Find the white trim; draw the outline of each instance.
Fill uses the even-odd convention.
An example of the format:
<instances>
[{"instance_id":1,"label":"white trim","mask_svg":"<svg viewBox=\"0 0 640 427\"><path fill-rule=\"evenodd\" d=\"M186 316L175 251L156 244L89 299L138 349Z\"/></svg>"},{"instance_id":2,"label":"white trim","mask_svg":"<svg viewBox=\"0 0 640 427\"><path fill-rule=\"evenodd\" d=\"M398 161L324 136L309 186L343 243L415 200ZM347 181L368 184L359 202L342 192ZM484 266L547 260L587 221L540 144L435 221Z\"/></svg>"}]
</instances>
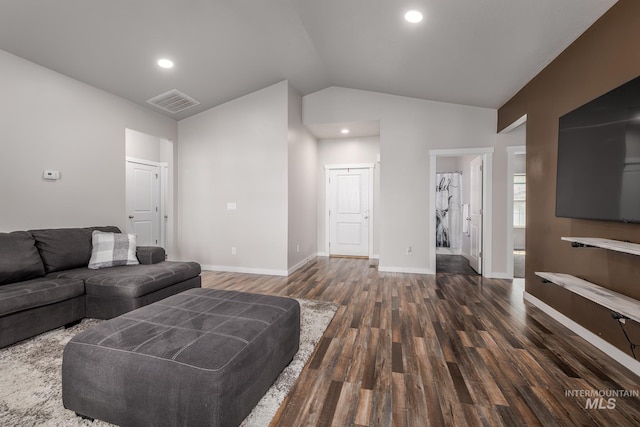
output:
<instances>
[{"instance_id":1,"label":"white trim","mask_svg":"<svg viewBox=\"0 0 640 427\"><path fill-rule=\"evenodd\" d=\"M168 177L168 165L164 164L159 166L160 182L160 225L159 223L160 231L160 237L159 235L160 246L166 250L167 246L167 224L168 216L167 209L167 205Z\"/></svg>"},{"instance_id":2,"label":"white trim","mask_svg":"<svg viewBox=\"0 0 640 427\"><path fill-rule=\"evenodd\" d=\"M324 253L325 251L328 257L330 253L330 213L329 215L330 209L330 175L331 169L325 166L325 203L324 207L325 223L325 244Z\"/></svg>"},{"instance_id":3,"label":"white trim","mask_svg":"<svg viewBox=\"0 0 640 427\"><path fill-rule=\"evenodd\" d=\"M492 242L493 233L492 229L493 217L492 209L493 205L493 150L489 153L485 153L483 156L483 209L482 221L483 225L482 236L482 256L483 262L481 272L486 277L491 277L493 273L492 269L493 267L492 257L493 253Z\"/></svg>"},{"instance_id":4,"label":"white trim","mask_svg":"<svg viewBox=\"0 0 640 427\"><path fill-rule=\"evenodd\" d=\"M427 247L430 251L429 259L427 261L428 269L435 272L437 270L436 265L436 226L435 222L436 202L436 193L437 157L438 156L430 151L428 183L428 193L427 238L428 238Z\"/></svg>"},{"instance_id":5,"label":"white trim","mask_svg":"<svg viewBox=\"0 0 640 427\"><path fill-rule=\"evenodd\" d=\"M481 155L483 158L483 196L482 235L482 276L487 277L492 277L492 215L493 159L494 147L479 147L480 148L445 149L429 150L429 177L428 200L429 206L434 207L436 198L435 192L436 184L436 163L437 157L453 157L471 155ZM436 257L435 214L433 215L427 215L428 238L430 254L426 271L433 272L424 274L433 274L436 270Z\"/></svg>"},{"instance_id":6,"label":"white trim","mask_svg":"<svg viewBox=\"0 0 640 427\"><path fill-rule=\"evenodd\" d=\"M514 271L514 264L513 253L514 249L513 236L513 204L514 170L515 156L521 154L526 154L526 146L506 146L507 154L507 175L506 179L507 185L507 214L506 229L507 269L507 274L510 274L510 278L513 278Z\"/></svg>"},{"instance_id":7,"label":"white trim","mask_svg":"<svg viewBox=\"0 0 640 427\"><path fill-rule=\"evenodd\" d=\"M324 170L331 169L372 169L375 167L374 163L360 163L356 164L332 164L324 165Z\"/></svg>"},{"instance_id":8,"label":"white trim","mask_svg":"<svg viewBox=\"0 0 640 427\"><path fill-rule=\"evenodd\" d=\"M129 162L148 165L150 166L167 167L168 167L168 163L166 162L158 162L144 159L127 156L126 157L126 161Z\"/></svg>"},{"instance_id":9,"label":"white trim","mask_svg":"<svg viewBox=\"0 0 640 427\"><path fill-rule=\"evenodd\" d=\"M263 269L231 266L209 265L205 264L201 265L201 269L209 271L215 271L239 273L262 275L283 276L288 276L316 258L322 255L315 253L310 255L286 271L284 270Z\"/></svg>"},{"instance_id":10,"label":"white trim","mask_svg":"<svg viewBox=\"0 0 640 427\"><path fill-rule=\"evenodd\" d=\"M485 276L485 277L493 279L506 279L508 280L513 279L513 275L512 273L510 274L506 272L492 272L490 276L489 275Z\"/></svg>"},{"instance_id":11,"label":"white trim","mask_svg":"<svg viewBox=\"0 0 640 427\"><path fill-rule=\"evenodd\" d=\"M449 149L435 149L429 150L429 155L434 156L453 157L471 155L488 154L494 152L494 147L480 147L476 148L471 148Z\"/></svg>"},{"instance_id":12,"label":"white trim","mask_svg":"<svg viewBox=\"0 0 640 427\"><path fill-rule=\"evenodd\" d=\"M604 353L640 377L640 362L636 360L627 354L579 324L553 308L534 296L525 291L522 298L538 308L549 316L563 325Z\"/></svg>"},{"instance_id":13,"label":"white trim","mask_svg":"<svg viewBox=\"0 0 640 427\"><path fill-rule=\"evenodd\" d=\"M374 240L374 235L373 231L374 225L374 187L375 183L374 176L374 166L369 169L369 205L368 218L369 224L368 229L369 235L368 237L369 255L370 260L373 256Z\"/></svg>"},{"instance_id":14,"label":"white trim","mask_svg":"<svg viewBox=\"0 0 640 427\"><path fill-rule=\"evenodd\" d=\"M417 274L427 275L431 275L435 274L435 270L415 268L403 267L396 267L378 266L378 271L381 272L402 273Z\"/></svg>"},{"instance_id":15,"label":"white trim","mask_svg":"<svg viewBox=\"0 0 640 427\"><path fill-rule=\"evenodd\" d=\"M523 124L527 121L527 114L526 114L521 117L505 128L501 131L498 133L501 134L508 133L512 131L516 128Z\"/></svg>"},{"instance_id":16,"label":"white trim","mask_svg":"<svg viewBox=\"0 0 640 427\"><path fill-rule=\"evenodd\" d=\"M521 145L519 146L507 146L506 149L507 153L512 154L526 154L526 145Z\"/></svg>"},{"instance_id":17,"label":"white trim","mask_svg":"<svg viewBox=\"0 0 640 427\"><path fill-rule=\"evenodd\" d=\"M261 269L257 268L252 268L231 266L209 265L205 264L201 264L202 270L213 271L225 272L240 273L261 275L284 276L288 276L288 271L286 270Z\"/></svg>"},{"instance_id":18,"label":"white trim","mask_svg":"<svg viewBox=\"0 0 640 427\"><path fill-rule=\"evenodd\" d=\"M329 180L331 170L354 169L369 169L369 207L368 230L369 237L368 246L369 258L373 258L373 248L374 244L373 239L374 211L373 207L374 203L373 199L374 195L374 177L375 163L363 163L361 164L329 164L324 166L325 172L325 251L320 253L330 254L330 249L329 245L330 241L330 218L329 213L330 187Z\"/></svg>"},{"instance_id":19,"label":"white trim","mask_svg":"<svg viewBox=\"0 0 640 427\"><path fill-rule=\"evenodd\" d=\"M315 255L318 257L330 257L330 254L327 252L319 252ZM370 256L370 259L379 259L379 254L374 254Z\"/></svg>"},{"instance_id":20,"label":"white trim","mask_svg":"<svg viewBox=\"0 0 640 427\"><path fill-rule=\"evenodd\" d=\"M291 266L288 270L288 275L290 275L296 271L297 270L301 268L308 263L317 258L317 253L315 253L310 255L292 267Z\"/></svg>"}]
</instances>

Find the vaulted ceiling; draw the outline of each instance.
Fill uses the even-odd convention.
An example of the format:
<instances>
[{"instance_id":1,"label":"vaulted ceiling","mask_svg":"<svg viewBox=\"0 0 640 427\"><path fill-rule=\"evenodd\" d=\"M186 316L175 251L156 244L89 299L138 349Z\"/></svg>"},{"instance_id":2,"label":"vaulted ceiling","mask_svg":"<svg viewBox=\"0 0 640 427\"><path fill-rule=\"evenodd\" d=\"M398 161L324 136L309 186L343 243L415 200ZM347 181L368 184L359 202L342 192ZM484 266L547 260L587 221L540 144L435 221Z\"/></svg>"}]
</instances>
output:
<instances>
[{"instance_id":1,"label":"vaulted ceiling","mask_svg":"<svg viewBox=\"0 0 640 427\"><path fill-rule=\"evenodd\" d=\"M145 100L175 88L199 101L200 105L170 116L180 119L286 79L304 96L332 85L474 106L498 108L550 62L614 4L614 0L213 0L0 0L0 48L21 57L154 110ZM408 9L422 10L425 18L421 23L411 25L402 18ZM160 69L155 62L162 57L170 58L176 65L171 69Z\"/></svg>"}]
</instances>

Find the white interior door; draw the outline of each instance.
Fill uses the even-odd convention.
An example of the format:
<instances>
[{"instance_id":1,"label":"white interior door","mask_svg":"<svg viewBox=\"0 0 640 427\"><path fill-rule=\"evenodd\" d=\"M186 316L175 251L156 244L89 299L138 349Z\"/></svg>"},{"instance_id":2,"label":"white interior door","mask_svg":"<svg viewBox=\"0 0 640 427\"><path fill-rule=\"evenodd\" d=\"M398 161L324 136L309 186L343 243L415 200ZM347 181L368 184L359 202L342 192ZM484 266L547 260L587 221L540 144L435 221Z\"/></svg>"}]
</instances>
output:
<instances>
[{"instance_id":1,"label":"white interior door","mask_svg":"<svg viewBox=\"0 0 640 427\"><path fill-rule=\"evenodd\" d=\"M369 236L370 206L369 194L370 176L370 169L331 169L329 173L329 201L328 205L329 213L329 255L364 256L369 256Z\"/></svg>"},{"instance_id":2,"label":"white interior door","mask_svg":"<svg viewBox=\"0 0 640 427\"><path fill-rule=\"evenodd\" d=\"M469 209L470 213L470 265L477 273L482 274L482 218L483 182L483 160L481 155L471 161L470 186L470 205Z\"/></svg>"},{"instance_id":3,"label":"white interior door","mask_svg":"<svg viewBox=\"0 0 640 427\"><path fill-rule=\"evenodd\" d=\"M158 246L160 242L160 174L159 167L151 165L127 161L126 184L128 224L127 233L136 234L138 246Z\"/></svg>"}]
</instances>

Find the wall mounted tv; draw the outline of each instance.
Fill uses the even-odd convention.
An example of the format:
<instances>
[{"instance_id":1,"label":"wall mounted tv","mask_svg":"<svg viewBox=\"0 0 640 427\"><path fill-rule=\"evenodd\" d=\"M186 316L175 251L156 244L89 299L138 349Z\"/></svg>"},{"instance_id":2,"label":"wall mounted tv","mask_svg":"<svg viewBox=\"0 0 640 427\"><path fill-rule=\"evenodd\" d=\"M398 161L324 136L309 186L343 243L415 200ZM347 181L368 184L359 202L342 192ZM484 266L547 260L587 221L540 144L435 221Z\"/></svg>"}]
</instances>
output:
<instances>
[{"instance_id":1,"label":"wall mounted tv","mask_svg":"<svg viewBox=\"0 0 640 427\"><path fill-rule=\"evenodd\" d=\"M560 117L559 122L556 205L556 216L561 217L640 223L640 76L619 87Z\"/></svg>"}]
</instances>

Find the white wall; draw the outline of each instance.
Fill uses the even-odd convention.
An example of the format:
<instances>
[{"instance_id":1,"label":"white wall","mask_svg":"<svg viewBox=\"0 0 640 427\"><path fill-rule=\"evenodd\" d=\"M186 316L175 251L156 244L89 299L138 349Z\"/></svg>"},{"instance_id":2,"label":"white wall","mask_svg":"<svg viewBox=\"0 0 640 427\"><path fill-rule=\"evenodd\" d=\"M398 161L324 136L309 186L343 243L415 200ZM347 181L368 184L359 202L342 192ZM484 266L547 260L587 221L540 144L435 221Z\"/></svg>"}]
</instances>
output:
<instances>
[{"instance_id":1,"label":"white wall","mask_svg":"<svg viewBox=\"0 0 640 427\"><path fill-rule=\"evenodd\" d=\"M427 215L433 215L434 208L428 205L429 149L493 147L496 141L496 110L429 101L337 87L332 87L303 97L304 124L376 120L380 120L381 163L380 168L381 192L380 225L380 270L431 273L428 269L430 256L435 249L435 243L428 241ZM407 246L412 246L414 252L410 255L406 254Z\"/></svg>"},{"instance_id":2,"label":"white wall","mask_svg":"<svg viewBox=\"0 0 640 427\"><path fill-rule=\"evenodd\" d=\"M126 224L125 197L125 128L134 128L143 132L175 140L177 136L177 122L169 118L0 50L0 68L2 76L0 80L0 168L0 231L55 227L71 227L112 224L124 229ZM57 181L46 181L41 177L45 169L60 170L62 178Z\"/></svg>"},{"instance_id":3,"label":"white wall","mask_svg":"<svg viewBox=\"0 0 640 427\"><path fill-rule=\"evenodd\" d=\"M515 155L514 166L514 173L526 173L526 154L517 154Z\"/></svg>"},{"instance_id":4,"label":"white wall","mask_svg":"<svg viewBox=\"0 0 640 427\"><path fill-rule=\"evenodd\" d=\"M327 139L318 141L318 162L317 166L318 200L317 206L318 224L317 230L318 252L327 255L326 240L326 217L327 213L326 202L326 192L325 165L354 164L374 164L373 213L373 253L375 258L379 253L379 236L380 222L379 218L380 200L380 168L376 158L380 152L380 136L370 137Z\"/></svg>"},{"instance_id":5,"label":"white wall","mask_svg":"<svg viewBox=\"0 0 640 427\"><path fill-rule=\"evenodd\" d=\"M178 246L180 258L194 260L203 264L203 268L261 273L286 274L288 267L288 201L287 197L288 179L288 82L284 81L213 108L179 122L178 167ZM237 204L237 211L226 210L229 202ZM237 248L237 254L232 256L231 247Z\"/></svg>"},{"instance_id":6,"label":"white wall","mask_svg":"<svg viewBox=\"0 0 640 427\"><path fill-rule=\"evenodd\" d=\"M289 131L288 148L288 271L290 272L303 264L305 260L316 255L317 251L317 244L316 231L318 222L317 209L317 189L315 172L317 163L317 141L302 124L302 98L289 84L288 89L288 125Z\"/></svg>"},{"instance_id":7,"label":"white wall","mask_svg":"<svg viewBox=\"0 0 640 427\"><path fill-rule=\"evenodd\" d=\"M438 157L436 165L436 173L444 173L455 172L460 171L459 164L459 157Z\"/></svg>"},{"instance_id":8,"label":"white wall","mask_svg":"<svg viewBox=\"0 0 640 427\"><path fill-rule=\"evenodd\" d=\"M158 137L150 135L130 129L125 129L126 151L126 156L144 160L152 161L157 163L164 162L161 158L161 153L162 139Z\"/></svg>"}]
</instances>

